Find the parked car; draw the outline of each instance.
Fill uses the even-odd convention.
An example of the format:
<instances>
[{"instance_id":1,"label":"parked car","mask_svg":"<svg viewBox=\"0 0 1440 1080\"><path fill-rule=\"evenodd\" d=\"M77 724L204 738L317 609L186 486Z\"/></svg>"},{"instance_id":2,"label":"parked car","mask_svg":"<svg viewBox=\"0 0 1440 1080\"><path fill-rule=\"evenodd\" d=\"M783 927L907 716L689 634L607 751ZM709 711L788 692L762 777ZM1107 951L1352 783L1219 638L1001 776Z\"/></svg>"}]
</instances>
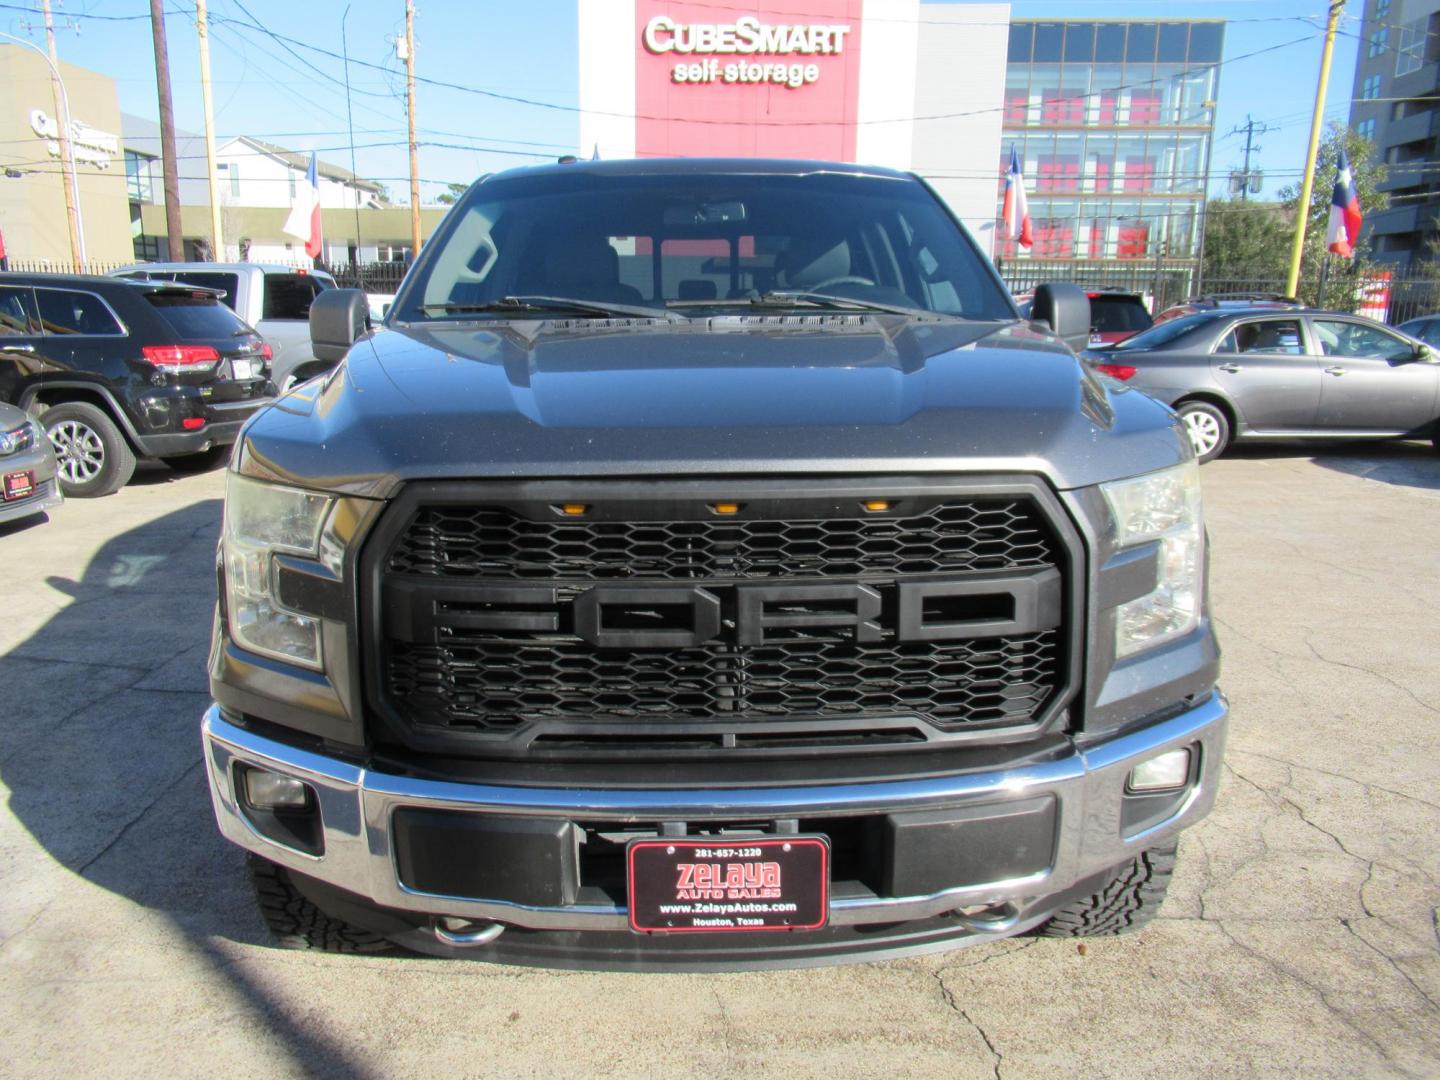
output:
<instances>
[{"instance_id":1,"label":"parked car","mask_svg":"<svg viewBox=\"0 0 1440 1080\"><path fill-rule=\"evenodd\" d=\"M1027 932L1073 938L1133 931L1156 914L1175 862L1177 834L1208 811L1218 783L1227 714L1208 608L1199 468L1172 412L1085 370L1070 350L1088 339L1089 301L1075 285L1041 286L1024 324L990 262L934 191L913 174L848 164L746 159L638 159L533 166L486 177L459 199L408 273L381 331L371 334L359 290L326 290L310 314L316 351L343 360L350 378L312 381L247 425L228 480L203 758L221 834L243 848L264 921L287 946L378 953L394 944L447 956L589 968L710 970L874 959Z\"/></svg>"},{"instance_id":2,"label":"parked car","mask_svg":"<svg viewBox=\"0 0 1440 1080\"><path fill-rule=\"evenodd\" d=\"M1423 342L1366 318L1343 313L1253 308L1203 311L1167 321L1112 348L1086 351L1085 358L1099 370L1172 406L1184 420L1198 456L1205 462L1218 456L1235 440L1310 438L1433 438L1440 448L1440 365L1435 352Z\"/></svg>"},{"instance_id":3,"label":"parked car","mask_svg":"<svg viewBox=\"0 0 1440 1080\"><path fill-rule=\"evenodd\" d=\"M56 479L56 456L41 424L17 407L0 402L0 525L37 515L64 501Z\"/></svg>"},{"instance_id":4,"label":"parked car","mask_svg":"<svg viewBox=\"0 0 1440 1080\"><path fill-rule=\"evenodd\" d=\"M1092 346L1115 344L1150 327L1153 323L1143 293L1108 288L1088 289L1086 294L1090 301L1091 319L1089 342ZM1018 295L1016 301L1023 316L1029 319L1033 300L1033 290Z\"/></svg>"},{"instance_id":5,"label":"parked car","mask_svg":"<svg viewBox=\"0 0 1440 1080\"><path fill-rule=\"evenodd\" d=\"M1299 309L1305 305L1298 299L1277 294L1233 292L1209 294L1190 298L1167 308L1155 316L1154 323L1162 323L1187 315L1208 311L1260 309Z\"/></svg>"},{"instance_id":6,"label":"parked car","mask_svg":"<svg viewBox=\"0 0 1440 1080\"><path fill-rule=\"evenodd\" d=\"M213 291L172 282L137 282L101 276L0 273L0 399L39 417L58 456L59 483L66 496L93 497L111 493L130 480L138 455L160 458L178 470L210 467L227 454L244 420L273 398L268 349L257 334L221 302Z\"/></svg>"},{"instance_id":7,"label":"parked car","mask_svg":"<svg viewBox=\"0 0 1440 1080\"><path fill-rule=\"evenodd\" d=\"M1411 319L1399 325L1398 329L1403 332L1434 347L1440 348L1440 313Z\"/></svg>"},{"instance_id":8,"label":"parked car","mask_svg":"<svg viewBox=\"0 0 1440 1080\"><path fill-rule=\"evenodd\" d=\"M281 394L294 385L329 370L334 365L317 359L312 351L308 319L311 302L321 291L337 287L334 278L326 272L273 264L243 262L239 263L155 263L127 267L113 272L116 277L172 281L221 290L224 303L259 334L273 351L272 378Z\"/></svg>"}]
</instances>

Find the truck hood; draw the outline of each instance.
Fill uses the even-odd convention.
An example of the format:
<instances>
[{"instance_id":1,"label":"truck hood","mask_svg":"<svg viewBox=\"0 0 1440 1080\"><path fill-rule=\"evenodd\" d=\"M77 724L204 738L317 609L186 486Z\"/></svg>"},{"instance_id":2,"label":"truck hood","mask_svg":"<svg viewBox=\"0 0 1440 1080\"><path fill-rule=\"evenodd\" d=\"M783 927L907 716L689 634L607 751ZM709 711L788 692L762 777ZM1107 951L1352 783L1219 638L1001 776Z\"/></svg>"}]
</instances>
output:
<instances>
[{"instance_id":1,"label":"truck hood","mask_svg":"<svg viewBox=\"0 0 1440 1080\"><path fill-rule=\"evenodd\" d=\"M734 316L669 323L658 320L564 320L398 324L360 341L331 376L305 385L253 419L242 435L247 470L314 489L385 499L402 482L419 479L733 474L902 474L987 471L1036 472L1063 490L1172 465L1184 458L1183 437L1170 412L1148 398L1087 372L1061 343L1026 324L919 320L900 316L829 315Z\"/></svg>"}]
</instances>

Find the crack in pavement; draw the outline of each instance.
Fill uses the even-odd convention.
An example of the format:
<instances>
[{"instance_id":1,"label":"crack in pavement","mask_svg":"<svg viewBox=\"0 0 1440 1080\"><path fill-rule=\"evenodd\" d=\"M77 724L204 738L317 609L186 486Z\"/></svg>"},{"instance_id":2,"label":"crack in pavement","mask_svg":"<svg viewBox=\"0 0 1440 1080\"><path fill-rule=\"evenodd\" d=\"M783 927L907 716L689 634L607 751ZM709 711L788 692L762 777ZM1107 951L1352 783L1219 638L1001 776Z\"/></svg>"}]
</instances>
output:
<instances>
[{"instance_id":1,"label":"crack in pavement","mask_svg":"<svg viewBox=\"0 0 1440 1080\"><path fill-rule=\"evenodd\" d=\"M1403 969L1399 966L1396 960L1361 935L1356 929L1349 918L1341 918L1338 922L1355 938L1378 956L1410 985L1414 991L1418 994L1433 1008L1440 1009L1440 1004L1426 991Z\"/></svg>"},{"instance_id":2,"label":"crack in pavement","mask_svg":"<svg viewBox=\"0 0 1440 1080\"><path fill-rule=\"evenodd\" d=\"M1001 1069L1003 1061L1003 1055L985 1030L964 1008L960 1006L953 993L946 984L944 978L947 968L933 973L943 1001L948 1007L959 1015L975 1030L986 1046L992 1058L991 1066L994 1080L1001 1080Z\"/></svg>"},{"instance_id":3,"label":"crack in pavement","mask_svg":"<svg viewBox=\"0 0 1440 1080\"><path fill-rule=\"evenodd\" d=\"M1278 974L1287 978L1309 990L1326 1010L1345 1027L1371 1046L1380 1054L1383 1060L1406 1075L1413 1075L1394 1059L1384 1045L1358 1025L1348 1016L1331 1002L1327 993L1295 970L1239 940L1220 919L1210 922L1233 944L1243 952Z\"/></svg>"},{"instance_id":4,"label":"crack in pavement","mask_svg":"<svg viewBox=\"0 0 1440 1080\"><path fill-rule=\"evenodd\" d=\"M1258 758L1305 772L1312 772L1352 783L1368 791L1378 791L1403 799L1415 802L1440 811L1440 803L1431 802L1420 797L1344 774L1315 766L1292 762L1282 758L1257 751L1243 749L1230 745L1227 749L1227 754L1238 754Z\"/></svg>"},{"instance_id":5,"label":"crack in pavement","mask_svg":"<svg viewBox=\"0 0 1440 1080\"><path fill-rule=\"evenodd\" d=\"M204 764L203 759L196 759L177 776L163 787L161 791L135 815L129 819L104 847L88 859L74 871L82 878L90 867L112 849L127 835L131 828L147 815L156 805Z\"/></svg>"},{"instance_id":6,"label":"crack in pavement","mask_svg":"<svg viewBox=\"0 0 1440 1080\"><path fill-rule=\"evenodd\" d=\"M1313 655L1323 663L1367 674L1401 691L1422 707L1432 712L1440 713L1440 709L1422 699L1410 688L1384 674L1367 667L1329 658L1318 651L1307 630L1304 640Z\"/></svg>"}]
</instances>

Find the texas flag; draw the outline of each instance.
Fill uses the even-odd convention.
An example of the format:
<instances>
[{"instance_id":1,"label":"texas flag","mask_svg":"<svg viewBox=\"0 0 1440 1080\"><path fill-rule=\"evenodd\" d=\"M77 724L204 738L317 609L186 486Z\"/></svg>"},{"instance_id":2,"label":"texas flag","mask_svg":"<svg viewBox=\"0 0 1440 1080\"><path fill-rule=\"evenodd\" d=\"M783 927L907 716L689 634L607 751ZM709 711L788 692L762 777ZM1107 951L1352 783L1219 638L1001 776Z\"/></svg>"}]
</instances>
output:
<instances>
[{"instance_id":1,"label":"texas flag","mask_svg":"<svg viewBox=\"0 0 1440 1080\"><path fill-rule=\"evenodd\" d=\"M1026 248L1033 246L1032 226L1020 163L1014 146L1012 146L1008 171L1006 175L1002 211L1005 238L1017 241Z\"/></svg>"},{"instance_id":2,"label":"texas flag","mask_svg":"<svg viewBox=\"0 0 1440 1080\"><path fill-rule=\"evenodd\" d=\"M298 186L292 209L283 227L284 233L305 241L305 252L313 259L318 258L322 249L320 193L318 186L316 155L311 152L305 184Z\"/></svg>"},{"instance_id":3,"label":"texas flag","mask_svg":"<svg viewBox=\"0 0 1440 1080\"><path fill-rule=\"evenodd\" d=\"M1328 250L1347 258L1352 257L1363 219L1357 191L1347 157L1342 147L1339 152L1337 162L1337 178L1332 197L1327 233Z\"/></svg>"}]
</instances>

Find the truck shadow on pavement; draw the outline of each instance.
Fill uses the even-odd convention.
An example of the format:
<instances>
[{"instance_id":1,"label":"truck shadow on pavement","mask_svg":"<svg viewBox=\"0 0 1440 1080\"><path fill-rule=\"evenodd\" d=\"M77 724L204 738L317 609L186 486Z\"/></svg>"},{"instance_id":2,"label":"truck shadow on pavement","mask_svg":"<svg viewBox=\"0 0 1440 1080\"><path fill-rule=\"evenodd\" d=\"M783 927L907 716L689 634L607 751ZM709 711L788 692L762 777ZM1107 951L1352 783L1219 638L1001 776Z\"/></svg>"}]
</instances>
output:
<instances>
[{"instance_id":1,"label":"truck shadow on pavement","mask_svg":"<svg viewBox=\"0 0 1440 1080\"><path fill-rule=\"evenodd\" d=\"M1256 460L1310 459L1317 466L1333 471L1393 485L1440 491L1440 454L1427 442L1401 441L1328 444L1244 445L1232 448L1226 456Z\"/></svg>"},{"instance_id":2,"label":"truck shadow on pavement","mask_svg":"<svg viewBox=\"0 0 1440 1080\"><path fill-rule=\"evenodd\" d=\"M83 941L85 951L109 951L113 966L162 963L183 970L199 966L284 1044L302 1072L353 1076L365 1071L347 1048L296 1022L306 1013L264 985L269 941L253 906L242 855L219 838L202 766L198 724L207 701L206 668L215 594L214 550L221 518L221 500L209 498L115 536L98 549L79 580L47 578L58 611L39 631L0 657L0 685L5 688L4 724L0 724L0 779L9 790L8 812L54 861L90 883L164 916L176 932L165 939L159 957L126 956L134 950L156 949L154 926L139 926L102 904L101 926L65 926L59 921L87 907L84 896L72 898L73 884L38 857L8 823L0 836L17 837L5 876L39 909L27 923L51 925L47 936ZM185 955L167 961L173 948Z\"/></svg>"}]
</instances>

